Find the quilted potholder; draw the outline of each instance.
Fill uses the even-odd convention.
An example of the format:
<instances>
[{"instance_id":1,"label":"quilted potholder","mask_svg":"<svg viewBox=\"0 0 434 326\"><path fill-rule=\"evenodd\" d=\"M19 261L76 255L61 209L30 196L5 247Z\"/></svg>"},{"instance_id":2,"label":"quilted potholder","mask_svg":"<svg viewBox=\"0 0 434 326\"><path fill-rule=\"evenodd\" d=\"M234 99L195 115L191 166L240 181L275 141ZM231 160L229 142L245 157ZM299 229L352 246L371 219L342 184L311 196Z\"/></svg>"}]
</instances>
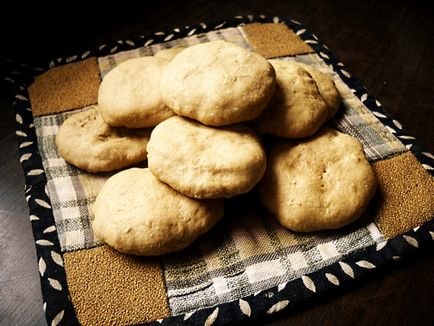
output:
<instances>
[{"instance_id":1,"label":"quilted potholder","mask_svg":"<svg viewBox=\"0 0 434 326\"><path fill-rule=\"evenodd\" d=\"M19 149L26 180L25 195L30 208L30 217L36 244L46 317L50 325L75 324L135 324L139 323L220 325L296 308L320 295L355 282L364 275L384 267L422 247L432 245L434 238L434 182L433 176L434 156L421 148L413 137L405 132L399 122L393 119L373 96L351 76L348 71L319 40L296 21L274 18L248 16L234 18L214 24L205 23L101 45L94 49L55 59L44 66L23 70L16 77L21 86L15 102ZM335 128L360 140L378 178L378 190L368 209L358 222L339 230L306 234L298 234L282 228L266 210L249 195L229 200L225 217L218 225L188 248L178 253L155 258L125 256L102 244L94 237L91 227L93 217L91 207L101 186L111 174L89 174L66 163L58 153L54 141L58 128L67 117L96 103L100 81L113 67L130 58L151 55L163 48L186 46L222 39L252 50L266 57L300 62L329 71L344 101L332 124Z\"/></svg>"}]
</instances>

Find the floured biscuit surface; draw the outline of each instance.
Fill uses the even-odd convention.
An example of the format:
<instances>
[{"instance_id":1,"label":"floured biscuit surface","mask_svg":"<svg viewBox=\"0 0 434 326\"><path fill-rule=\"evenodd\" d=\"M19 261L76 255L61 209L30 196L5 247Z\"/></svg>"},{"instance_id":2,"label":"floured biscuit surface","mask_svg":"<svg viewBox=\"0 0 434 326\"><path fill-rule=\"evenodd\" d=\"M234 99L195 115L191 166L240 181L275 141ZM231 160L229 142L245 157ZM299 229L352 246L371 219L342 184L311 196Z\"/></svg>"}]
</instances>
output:
<instances>
[{"instance_id":1,"label":"floured biscuit surface","mask_svg":"<svg viewBox=\"0 0 434 326\"><path fill-rule=\"evenodd\" d=\"M148 146L148 167L159 179L185 195L196 198L227 198L250 191L264 174L266 163L265 154L260 142L254 133L247 126L237 125L221 128L215 128L206 126L192 120L181 117L173 117L158 125L153 131Z\"/></svg>"},{"instance_id":2,"label":"floured biscuit surface","mask_svg":"<svg viewBox=\"0 0 434 326\"><path fill-rule=\"evenodd\" d=\"M77 113L66 119L59 129L55 142L61 156L68 162L76 166L89 172L113 171L145 160L147 155L146 148L150 134L150 130L146 129L131 130L124 128L118 128L107 126L95 105L88 110Z\"/></svg>"},{"instance_id":3,"label":"floured biscuit surface","mask_svg":"<svg viewBox=\"0 0 434 326\"><path fill-rule=\"evenodd\" d=\"M304 69L298 64L285 60L270 60L270 62L276 70L277 82L277 88L268 108L254 121L254 127L260 134L269 134L285 138L301 138L310 136L317 132L328 116L328 106L320 94L314 78Z\"/></svg>"},{"instance_id":4,"label":"floured biscuit surface","mask_svg":"<svg viewBox=\"0 0 434 326\"><path fill-rule=\"evenodd\" d=\"M372 168L366 159L361 145L356 139L331 129L323 128L315 136L301 141L294 141L282 140L272 145L268 156L267 171L259 186L260 198L265 207L272 212L283 226L294 231L307 232L328 229L335 229L351 223L361 215L374 194L376 187L376 178Z\"/></svg>"},{"instance_id":5,"label":"floured biscuit surface","mask_svg":"<svg viewBox=\"0 0 434 326\"><path fill-rule=\"evenodd\" d=\"M215 41L189 47L177 55L168 65L164 71L161 79L160 90L163 100L176 114L194 119L211 126L222 126L251 120L257 117L268 104L275 89L275 73L273 67L261 56L231 43L223 41Z\"/></svg>"},{"instance_id":6,"label":"floured biscuit surface","mask_svg":"<svg viewBox=\"0 0 434 326\"><path fill-rule=\"evenodd\" d=\"M147 169L132 168L118 173L108 179L102 188L94 204L94 210L95 218L92 226L97 238L123 253L153 256L178 251L188 246L198 237L206 232L223 216L224 208L222 200L199 200L186 197L160 181Z\"/></svg>"},{"instance_id":7,"label":"floured biscuit surface","mask_svg":"<svg viewBox=\"0 0 434 326\"><path fill-rule=\"evenodd\" d=\"M162 72L169 61L153 57L142 57L127 60L109 72L104 78L100 85L98 97L98 102L102 116L107 123L112 126L121 126L131 128L146 128L154 126L173 115L172 111L165 105L161 99L159 92L159 85Z\"/></svg>"},{"instance_id":8,"label":"floured biscuit surface","mask_svg":"<svg viewBox=\"0 0 434 326\"><path fill-rule=\"evenodd\" d=\"M335 115L339 108L341 103L341 98L339 93L336 87L332 77L329 73L319 70L311 66L301 63L296 63L308 72L312 76L316 83L320 94L328 106L328 112L327 119L331 119Z\"/></svg>"},{"instance_id":9,"label":"floured biscuit surface","mask_svg":"<svg viewBox=\"0 0 434 326\"><path fill-rule=\"evenodd\" d=\"M154 55L154 57L167 60L169 61L173 60L173 59L178 53L182 52L185 48L186 47L174 47L172 48L162 49Z\"/></svg>"}]
</instances>

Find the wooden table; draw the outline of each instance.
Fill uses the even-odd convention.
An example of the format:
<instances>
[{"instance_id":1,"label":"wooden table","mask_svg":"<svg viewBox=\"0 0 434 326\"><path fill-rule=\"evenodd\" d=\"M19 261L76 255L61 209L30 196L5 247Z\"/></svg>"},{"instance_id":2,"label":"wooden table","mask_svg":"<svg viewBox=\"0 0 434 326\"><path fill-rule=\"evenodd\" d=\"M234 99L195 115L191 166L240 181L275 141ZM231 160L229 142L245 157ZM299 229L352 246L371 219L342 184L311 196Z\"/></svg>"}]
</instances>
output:
<instances>
[{"instance_id":1,"label":"wooden table","mask_svg":"<svg viewBox=\"0 0 434 326\"><path fill-rule=\"evenodd\" d=\"M401 3L394 1L303 1L222 1L218 3L197 0L180 2L170 1L151 1L144 5L127 6L110 9L89 9L87 5L65 4L76 7L55 12L51 9L43 12L37 7L25 12L17 6L3 11L1 15L2 50L7 56L28 62L42 60L71 53L78 48L88 48L98 44L125 38L133 34L143 34L204 21L216 21L236 15L258 14L275 15L300 21L318 36L348 68L404 127L432 152L434 147L433 127L434 103L434 8L426 1L409 1ZM19 161L14 129L15 117L12 107L12 92L2 86L0 99L0 325L45 325L34 242L23 190L24 180ZM267 324L273 325L294 324L299 325L382 324L434 324L434 252L431 248L387 271L365 280L352 288L323 299L292 315L279 315ZM51 25L43 27L41 20Z\"/></svg>"}]
</instances>

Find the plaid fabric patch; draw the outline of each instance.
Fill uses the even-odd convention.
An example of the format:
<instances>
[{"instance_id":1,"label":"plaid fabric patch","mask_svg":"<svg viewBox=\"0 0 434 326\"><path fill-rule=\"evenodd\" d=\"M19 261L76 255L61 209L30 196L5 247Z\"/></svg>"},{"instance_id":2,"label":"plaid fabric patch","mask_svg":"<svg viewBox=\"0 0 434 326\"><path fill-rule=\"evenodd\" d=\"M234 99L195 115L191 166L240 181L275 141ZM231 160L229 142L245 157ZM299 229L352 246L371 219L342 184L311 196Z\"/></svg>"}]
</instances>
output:
<instances>
[{"instance_id":1,"label":"plaid fabric patch","mask_svg":"<svg viewBox=\"0 0 434 326\"><path fill-rule=\"evenodd\" d=\"M313 234L301 234L292 232L281 227L270 214L260 207L250 208L248 202L236 207L229 207L223 221L188 249L176 254L163 257L163 265L170 307L173 315L191 312L199 308L212 306L217 304L234 300L273 287L324 267L337 260L344 255L377 242L382 241L383 237L374 224L368 222L366 216L357 224L345 229Z\"/></svg>"},{"instance_id":2,"label":"plaid fabric patch","mask_svg":"<svg viewBox=\"0 0 434 326\"><path fill-rule=\"evenodd\" d=\"M340 78L323 60L318 54L309 54L283 58L284 59L303 63L332 74L337 88L341 96L343 105L333 121L337 129L358 139L363 145L366 157L370 162L382 159L407 151L407 149L375 116Z\"/></svg>"},{"instance_id":3,"label":"plaid fabric patch","mask_svg":"<svg viewBox=\"0 0 434 326\"><path fill-rule=\"evenodd\" d=\"M229 28L190 36L163 43L153 44L132 50L119 52L119 53L98 58L98 63L100 71L101 77L102 78L112 69L124 61L128 59L146 56L151 56L163 49L175 47L188 47L196 44L219 40L225 40L236 44L245 48L250 48L249 44L244 37L240 27L232 27L234 28Z\"/></svg>"},{"instance_id":4,"label":"plaid fabric patch","mask_svg":"<svg viewBox=\"0 0 434 326\"><path fill-rule=\"evenodd\" d=\"M374 115L363 103L360 99L356 97L347 85L340 79L335 79L337 87L341 95L343 104L343 112L339 113L333 121L337 129L356 138L362 143L367 159L372 162L390 157L408 150Z\"/></svg>"},{"instance_id":5,"label":"plaid fabric patch","mask_svg":"<svg viewBox=\"0 0 434 326\"><path fill-rule=\"evenodd\" d=\"M34 117L35 128L38 140L38 145L47 179L47 188L51 202L54 217L62 251L68 251L93 247L100 244L95 238L91 226L91 222L93 218L91 207L100 189L110 174L89 174L67 163L60 155L55 144L55 138L59 127L63 121L73 114L84 110L77 110L75 111L39 117Z\"/></svg>"}]
</instances>

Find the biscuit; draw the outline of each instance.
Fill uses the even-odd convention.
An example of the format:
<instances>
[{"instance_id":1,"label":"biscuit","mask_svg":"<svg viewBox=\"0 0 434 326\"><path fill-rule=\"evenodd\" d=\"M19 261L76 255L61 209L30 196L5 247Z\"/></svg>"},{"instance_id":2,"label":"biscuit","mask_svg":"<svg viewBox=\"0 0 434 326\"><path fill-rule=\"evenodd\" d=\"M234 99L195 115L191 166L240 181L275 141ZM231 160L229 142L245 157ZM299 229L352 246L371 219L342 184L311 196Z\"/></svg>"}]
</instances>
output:
<instances>
[{"instance_id":1,"label":"biscuit","mask_svg":"<svg viewBox=\"0 0 434 326\"><path fill-rule=\"evenodd\" d=\"M316 83L320 94L328 106L328 111L327 120L332 118L338 110L341 104L341 98L332 77L329 73L324 72L313 67L302 63L296 63L308 72L312 76Z\"/></svg>"},{"instance_id":2,"label":"biscuit","mask_svg":"<svg viewBox=\"0 0 434 326\"><path fill-rule=\"evenodd\" d=\"M167 185L161 182L147 169L131 168L118 173L107 180L97 197L94 206L94 212L95 218L92 225L96 237L114 248L120 252L130 254L152 256L165 254L181 250L188 246L197 238L208 231L218 221L222 218L224 211L224 205L222 200L198 200L187 197L177 192Z\"/></svg>"},{"instance_id":3,"label":"biscuit","mask_svg":"<svg viewBox=\"0 0 434 326\"><path fill-rule=\"evenodd\" d=\"M177 116L161 123L154 129L147 147L148 153L148 166L152 173L159 179L185 195L195 198L227 198L247 192L253 188L263 175L266 167L266 157L260 141L250 128L240 125L236 125L217 129L212 127L206 126L192 120Z\"/></svg>"},{"instance_id":4,"label":"biscuit","mask_svg":"<svg viewBox=\"0 0 434 326\"><path fill-rule=\"evenodd\" d=\"M320 94L316 83L312 76L304 69L297 64L286 60L269 60L275 69L277 78L277 86L276 91L268 107L252 124L253 128L260 134L269 134L285 138L301 138L310 136L317 132L328 116L328 106Z\"/></svg>"},{"instance_id":5,"label":"biscuit","mask_svg":"<svg viewBox=\"0 0 434 326\"><path fill-rule=\"evenodd\" d=\"M186 48L184 47L172 47L174 48L169 48L160 50L160 51L155 54L154 53L154 57L170 61L179 53L183 51Z\"/></svg>"},{"instance_id":6,"label":"biscuit","mask_svg":"<svg viewBox=\"0 0 434 326\"><path fill-rule=\"evenodd\" d=\"M179 53L167 66L161 78L160 91L163 100L176 114L194 119L211 126L222 126L251 120L257 117L267 106L275 90L275 73L273 67L261 56L234 44L224 41L214 41L192 46Z\"/></svg>"},{"instance_id":7,"label":"biscuit","mask_svg":"<svg viewBox=\"0 0 434 326\"><path fill-rule=\"evenodd\" d=\"M142 57L127 60L123 62L109 72L102 81L99 89L98 100L100 111L106 123L112 126L134 128L146 128L154 126L173 115L173 112L162 102L159 92L159 86L161 74L168 61L166 60L153 57Z\"/></svg>"},{"instance_id":8,"label":"biscuit","mask_svg":"<svg viewBox=\"0 0 434 326\"><path fill-rule=\"evenodd\" d=\"M98 111L95 105L88 110L77 113L66 119L59 129L55 141L59 153L67 162L73 165L89 172L93 172L112 171L146 160L146 148L150 134L150 129L139 129L131 130L124 128L117 128L108 126L104 121Z\"/></svg>"},{"instance_id":9,"label":"biscuit","mask_svg":"<svg viewBox=\"0 0 434 326\"><path fill-rule=\"evenodd\" d=\"M348 224L359 218L366 208L376 189L376 177L371 166L365 157L362 146L355 138L331 129L323 128L313 137L300 141L281 140L271 146L267 161L268 167L264 177L258 187L260 199L264 206L275 215L279 222L285 227L292 230L302 232L308 232L326 229L336 229Z\"/></svg>"}]
</instances>

